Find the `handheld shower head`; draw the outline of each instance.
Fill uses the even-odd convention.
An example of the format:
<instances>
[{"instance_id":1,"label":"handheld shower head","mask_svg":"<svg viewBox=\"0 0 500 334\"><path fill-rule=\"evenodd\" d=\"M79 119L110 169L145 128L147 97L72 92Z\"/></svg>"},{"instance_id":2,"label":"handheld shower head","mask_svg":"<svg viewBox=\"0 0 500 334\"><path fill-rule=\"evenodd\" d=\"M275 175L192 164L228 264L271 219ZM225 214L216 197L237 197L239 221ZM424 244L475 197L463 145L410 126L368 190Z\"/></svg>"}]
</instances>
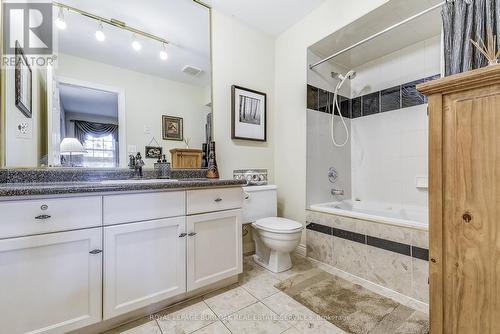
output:
<instances>
[{"instance_id":1,"label":"handheld shower head","mask_svg":"<svg viewBox=\"0 0 500 334\"><path fill-rule=\"evenodd\" d=\"M334 72L331 73L332 78L336 78L342 81L346 80L347 79L351 80L355 78L356 76L356 72L353 70L349 70L344 76L342 73Z\"/></svg>"}]
</instances>

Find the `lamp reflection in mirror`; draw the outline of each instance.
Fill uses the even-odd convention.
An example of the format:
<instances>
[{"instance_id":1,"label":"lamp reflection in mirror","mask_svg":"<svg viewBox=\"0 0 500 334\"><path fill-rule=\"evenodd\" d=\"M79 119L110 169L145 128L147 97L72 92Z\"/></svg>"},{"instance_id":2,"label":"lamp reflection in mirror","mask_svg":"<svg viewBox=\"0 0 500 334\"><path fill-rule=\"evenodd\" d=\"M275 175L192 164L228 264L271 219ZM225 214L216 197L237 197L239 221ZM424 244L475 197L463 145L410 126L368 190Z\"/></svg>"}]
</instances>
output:
<instances>
[{"instance_id":1,"label":"lamp reflection in mirror","mask_svg":"<svg viewBox=\"0 0 500 334\"><path fill-rule=\"evenodd\" d=\"M60 146L60 155L65 156L69 155L69 166L74 167L73 161L72 160L72 156L75 155L82 155L87 152L86 151L81 143L75 138L64 138L61 143ZM65 165L64 162L63 165Z\"/></svg>"}]
</instances>

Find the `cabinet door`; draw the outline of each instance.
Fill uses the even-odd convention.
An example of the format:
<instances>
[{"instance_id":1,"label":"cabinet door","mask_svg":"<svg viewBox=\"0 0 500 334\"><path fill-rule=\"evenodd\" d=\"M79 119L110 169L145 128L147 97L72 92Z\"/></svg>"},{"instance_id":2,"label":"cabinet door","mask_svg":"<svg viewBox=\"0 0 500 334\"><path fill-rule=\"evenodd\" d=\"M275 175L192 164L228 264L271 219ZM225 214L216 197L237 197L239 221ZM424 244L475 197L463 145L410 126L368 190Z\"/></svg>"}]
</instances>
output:
<instances>
[{"instance_id":1,"label":"cabinet door","mask_svg":"<svg viewBox=\"0 0 500 334\"><path fill-rule=\"evenodd\" d=\"M186 237L181 234L185 232L185 217L174 218L104 227L104 318L108 319L113 317L183 293L186 289L185 258Z\"/></svg>"},{"instance_id":2,"label":"cabinet door","mask_svg":"<svg viewBox=\"0 0 500 334\"><path fill-rule=\"evenodd\" d=\"M462 93L452 94L444 97L443 166L443 192L444 204L442 230L431 229L431 240L441 242L442 257L432 249L431 257L436 261L431 262L431 267L442 266L442 280L435 276L431 283L433 287L442 287L443 333L463 334L476 333L500 333L500 323L497 319L500 312L500 230L499 225L500 177L500 85L477 89ZM436 220L431 223L440 222Z\"/></svg>"},{"instance_id":3,"label":"cabinet door","mask_svg":"<svg viewBox=\"0 0 500 334\"><path fill-rule=\"evenodd\" d=\"M242 240L241 209L189 216L187 218L188 245L187 268L187 284L188 291L196 289L223 279L236 275L242 272Z\"/></svg>"},{"instance_id":4,"label":"cabinet door","mask_svg":"<svg viewBox=\"0 0 500 334\"><path fill-rule=\"evenodd\" d=\"M102 228L82 230L27 237L0 240L0 332L12 334L21 333L63 333L101 321L102 283L102 253L90 251L102 249Z\"/></svg>"}]
</instances>

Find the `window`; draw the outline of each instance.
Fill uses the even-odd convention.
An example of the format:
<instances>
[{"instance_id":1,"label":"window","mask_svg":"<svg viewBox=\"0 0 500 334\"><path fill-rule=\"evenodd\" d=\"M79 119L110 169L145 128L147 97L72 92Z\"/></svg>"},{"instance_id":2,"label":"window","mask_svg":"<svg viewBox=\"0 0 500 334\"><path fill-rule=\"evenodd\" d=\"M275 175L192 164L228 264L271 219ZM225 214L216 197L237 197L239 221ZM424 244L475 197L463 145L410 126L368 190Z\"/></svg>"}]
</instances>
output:
<instances>
[{"instance_id":1,"label":"window","mask_svg":"<svg viewBox=\"0 0 500 334\"><path fill-rule=\"evenodd\" d=\"M87 152L83 156L83 167L117 167L117 160L116 143L113 139L112 134L104 137L95 137L91 134L87 134L85 141L83 145Z\"/></svg>"}]
</instances>

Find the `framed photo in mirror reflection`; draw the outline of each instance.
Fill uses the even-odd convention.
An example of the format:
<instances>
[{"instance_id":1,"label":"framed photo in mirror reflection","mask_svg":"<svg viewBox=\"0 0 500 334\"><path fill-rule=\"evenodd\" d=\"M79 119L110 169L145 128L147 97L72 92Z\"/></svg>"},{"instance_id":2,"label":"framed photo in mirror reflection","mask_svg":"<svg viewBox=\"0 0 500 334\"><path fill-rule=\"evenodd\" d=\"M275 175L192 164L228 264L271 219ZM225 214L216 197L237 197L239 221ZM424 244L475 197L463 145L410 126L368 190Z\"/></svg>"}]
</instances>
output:
<instances>
[{"instance_id":1,"label":"framed photo in mirror reflection","mask_svg":"<svg viewBox=\"0 0 500 334\"><path fill-rule=\"evenodd\" d=\"M162 118L162 136L164 140L168 140L183 141L183 118L179 117L163 115Z\"/></svg>"},{"instance_id":2,"label":"framed photo in mirror reflection","mask_svg":"<svg viewBox=\"0 0 500 334\"><path fill-rule=\"evenodd\" d=\"M15 104L20 111L28 118L32 118L32 71L30 67L26 57L18 41L16 41L15 44Z\"/></svg>"}]
</instances>

